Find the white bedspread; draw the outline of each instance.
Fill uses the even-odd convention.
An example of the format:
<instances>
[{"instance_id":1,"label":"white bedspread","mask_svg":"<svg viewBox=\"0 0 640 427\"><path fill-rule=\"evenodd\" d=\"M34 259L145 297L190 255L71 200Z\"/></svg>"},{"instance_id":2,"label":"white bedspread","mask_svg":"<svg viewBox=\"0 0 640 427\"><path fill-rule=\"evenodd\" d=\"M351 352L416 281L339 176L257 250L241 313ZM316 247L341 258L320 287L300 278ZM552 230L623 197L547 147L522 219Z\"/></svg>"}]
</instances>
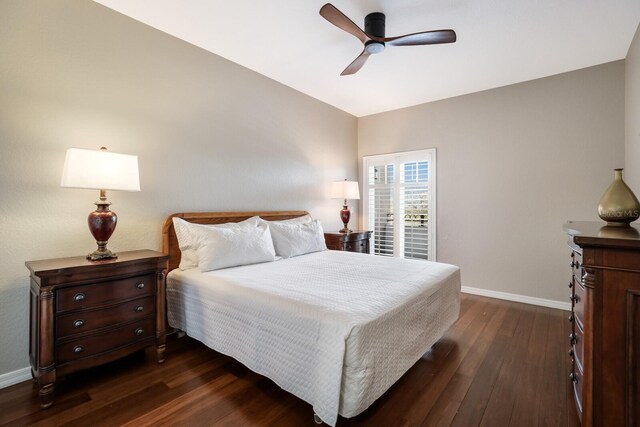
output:
<instances>
[{"instance_id":1,"label":"white bedspread","mask_svg":"<svg viewBox=\"0 0 640 427\"><path fill-rule=\"evenodd\" d=\"M270 378L284 389L310 403L322 421L334 426L339 414L349 418L362 412L407 371L442 335L457 318L459 311L460 276L458 267L446 264L337 251L324 251L283 260L202 273L196 269L170 272L167 281L168 320L172 327L180 329L215 350L233 357L254 371Z\"/></svg>"}]
</instances>

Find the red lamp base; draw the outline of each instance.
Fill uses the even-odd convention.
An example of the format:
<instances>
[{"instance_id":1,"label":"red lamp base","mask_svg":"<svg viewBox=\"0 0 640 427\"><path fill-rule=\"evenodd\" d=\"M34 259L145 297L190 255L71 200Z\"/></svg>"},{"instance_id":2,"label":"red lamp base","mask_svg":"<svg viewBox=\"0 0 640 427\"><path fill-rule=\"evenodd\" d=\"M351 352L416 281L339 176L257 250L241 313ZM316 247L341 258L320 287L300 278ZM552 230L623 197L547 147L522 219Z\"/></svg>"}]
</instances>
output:
<instances>
[{"instance_id":1,"label":"red lamp base","mask_svg":"<svg viewBox=\"0 0 640 427\"><path fill-rule=\"evenodd\" d=\"M88 225L91 233L95 239L98 246L98 249L88 255L87 258L93 261L117 258L116 254L107 249L107 243L114 231L117 223L117 215L109 209L110 202L106 201L106 191L100 190L100 200L94 203L98 208L89 214L88 219Z\"/></svg>"},{"instance_id":2,"label":"red lamp base","mask_svg":"<svg viewBox=\"0 0 640 427\"><path fill-rule=\"evenodd\" d=\"M340 216L342 223L343 221L344 228L338 231L341 233L348 233L353 231L348 228L348 221L349 223L351 213L350 212L346 200L344 200L344 203L343 208L340 212Z\"/></svg>"}]
</instances>

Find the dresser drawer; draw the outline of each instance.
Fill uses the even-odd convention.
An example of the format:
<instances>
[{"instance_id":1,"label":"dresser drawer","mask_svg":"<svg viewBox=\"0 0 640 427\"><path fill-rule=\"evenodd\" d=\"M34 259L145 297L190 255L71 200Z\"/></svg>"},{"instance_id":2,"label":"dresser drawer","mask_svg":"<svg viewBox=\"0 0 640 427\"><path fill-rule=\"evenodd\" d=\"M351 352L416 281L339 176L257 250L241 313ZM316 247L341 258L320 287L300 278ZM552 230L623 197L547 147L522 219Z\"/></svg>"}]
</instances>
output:
<instances>
[{"instance_id":1,"label":"dresser drawer","mask_svg":"<svg viewBox=\"0 0 640 427\"><path fill-rule=\"evenodd\" d=\"M582 413L583 391L583 373L577 366L573 372L573 376L572 380L573 384L574 394L575 397L577 410L580 420L582 420Z\"/></svg>"},{"instance_id":2,"label":"dresser drawer","mask_svg":"<svg viewBox=\"0 0 640 427\"><path fill-rule=\"evenodd\" d=\"M103 332L61 343L56 348L56 364L62 364L101 353L109 350L116 349L143 339L153 337L154 333L153 324L153 318L151 316L136 322L124 325L114 329L108 329Z\"/></svg>"},{"instance_id":3,"label":"dresser drawer","mask_svg":"<svg viewBox=\"0 0 640 427\"><path fill-rule=\"evenodd\" d=\"M581 371L584 371L584 364L583 366L584 358L584 333L580 325L576 323L574 330L574 336L572 348L573 350L573 355L575 362L580 368Z\"/></svg>"},{"instance_id":4,"label":"dresser drawer","mask_svg":"<svg viewBox=\"0 0 640 427\"><path fill-rule=\"evenodd\" d=\"M584 331L585 309L587 301L587 295L586 290L580 283L575 283L574 286L574 308L573 308L576 324L580 325Z\"/></svg>"},{"instance_id":5,"label":"dresser drawer","mask_svg":"<svg viewBox=\"0 0 640 427\"><path fill-rule=\"evenodd\" d=\"M56 318L56 338L63 338L75 334L79 334L125 322L141 319L154 313L154 296L147 297L126 302L118 305L95 310L79 311L61 315Z\"/></svg>"},{"instance_id":6,"label":"dresser drawer","mask_svg":"<svg viewBox=\"0 0 640 427\"><path fill-rule=\"evenodd\" d=\"M95 307L118 301L155 294L156 278L156 274L149 274L147 275L139 276L94 284L65 288L57 291L56 297L57 305L57 312L62 312Z\"/></svg>"},{"instance_id":7,"label":"dresser drawer","mask_svg":"<svg viewBox=\"0 0 640 427\"><path fill-rule=\"evenodd\" d=\"M572 252L571 261L572 273L580 284L582 279L583 273L583 256L578 252L574 251Z\"/></svg>"}]
</instances>

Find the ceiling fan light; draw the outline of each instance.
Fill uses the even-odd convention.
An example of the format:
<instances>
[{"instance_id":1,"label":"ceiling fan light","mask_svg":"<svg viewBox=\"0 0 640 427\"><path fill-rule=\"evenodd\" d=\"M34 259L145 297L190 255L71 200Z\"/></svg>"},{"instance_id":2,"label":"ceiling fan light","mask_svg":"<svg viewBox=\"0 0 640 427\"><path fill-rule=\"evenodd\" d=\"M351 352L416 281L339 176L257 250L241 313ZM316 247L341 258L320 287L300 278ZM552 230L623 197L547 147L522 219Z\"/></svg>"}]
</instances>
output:
<instances>
[{"instance_id":1,"label":"ceiling fan light","mask_svg":"<svg viewBox=\"0 0 640 427\"><path fill-rule=\"evenodd\" d=\"M380 53L384 51L385 47L384 43L374 42L372 42L367 44L365 48L366 50L369 54L376 54Z\"/></svg>"}]
</instances>

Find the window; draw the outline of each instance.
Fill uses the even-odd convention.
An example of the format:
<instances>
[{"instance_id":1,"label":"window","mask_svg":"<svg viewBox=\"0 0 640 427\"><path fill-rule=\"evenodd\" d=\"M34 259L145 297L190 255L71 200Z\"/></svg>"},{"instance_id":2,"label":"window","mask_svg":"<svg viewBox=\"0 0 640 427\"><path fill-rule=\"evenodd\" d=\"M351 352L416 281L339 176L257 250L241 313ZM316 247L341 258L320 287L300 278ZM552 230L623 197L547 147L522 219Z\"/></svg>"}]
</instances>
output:
<instances>
[{"instance_id":1,"label":"window","mask_svg":"<svg viewBox=\"0 0 640 427\"><path fill-rule=\"evenodd\" d=\"M373 231L373 241L370 247L371 252L378 255L430 260L435 261L436 212L435 181L435 149L363 157L364 195L363 199L365 228Z\"/></svg>"}]
</instances>

